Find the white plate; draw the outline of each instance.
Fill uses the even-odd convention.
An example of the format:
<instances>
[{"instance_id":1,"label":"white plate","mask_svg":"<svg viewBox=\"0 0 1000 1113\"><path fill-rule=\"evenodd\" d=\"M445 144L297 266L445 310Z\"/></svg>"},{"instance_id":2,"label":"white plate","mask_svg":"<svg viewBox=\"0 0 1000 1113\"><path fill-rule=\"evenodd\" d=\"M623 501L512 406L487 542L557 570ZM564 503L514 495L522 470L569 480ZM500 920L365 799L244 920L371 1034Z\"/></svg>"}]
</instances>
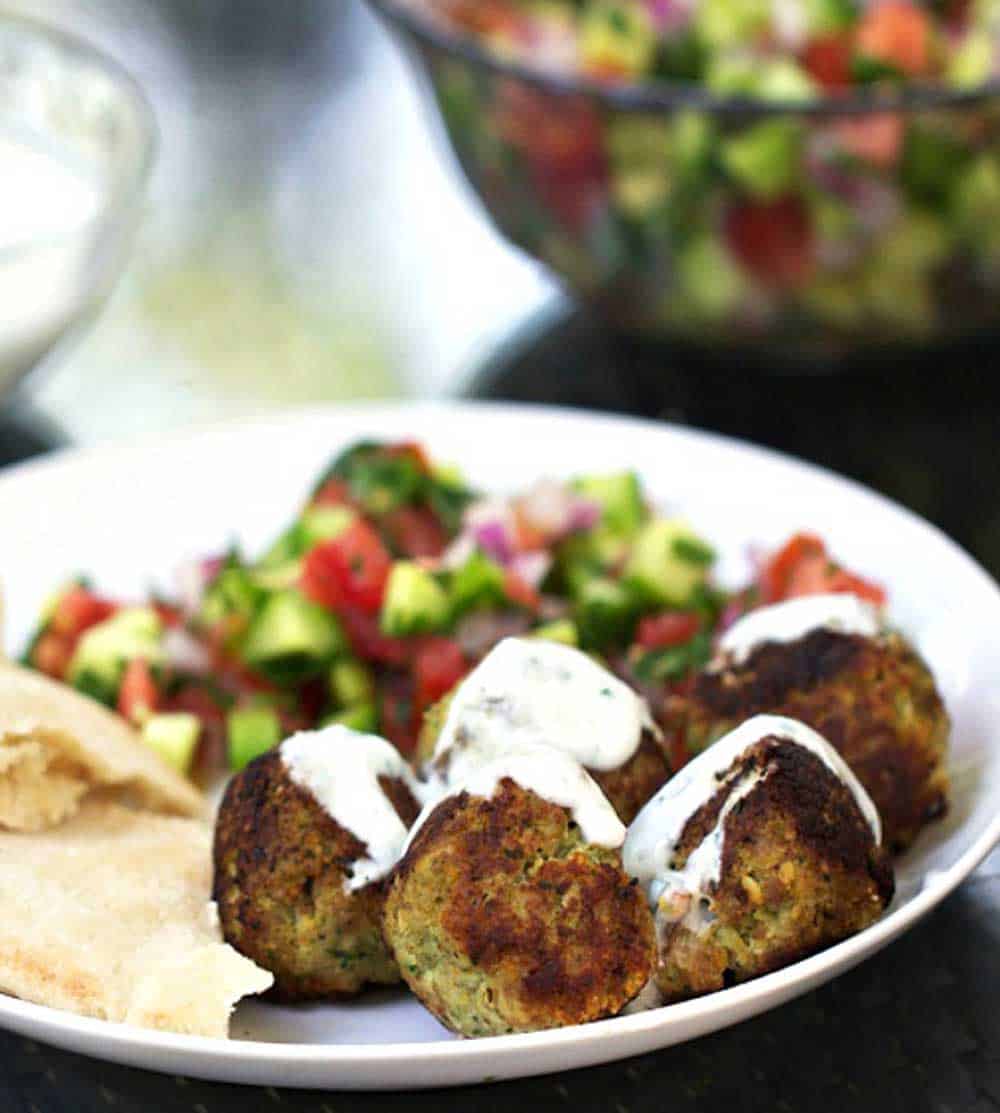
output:
<instances>
[{"instance_id":1,"label":"white plate","mask_svg":"<svg viewBox=\"0 0 1000 1113\"><path fill-rule=\"evenodd\" d=\"M69 453L15 469L0 478L0 574L8 600L7 648L20 648L46 595L72 573L84 569L115 594L142 593L153 579L165 584L184 559L217 551L237 538L253 551L275 534L331 455L359 436L421 438L439 459L458 461L475 484L502 490L517 488L540 476L638 468L658 503L688 515L721 549L723 576L732 580L745 573L748 544L773 545L799 527L821 531L844 562L891 585L893 615L931 661L954 719L954 805L948 818L925 833L899 868L899 893L890 912L871 929L827 951L751 983L656 1011L556 1031L462 1042L447 1033L412 999L387 993L350 1004L291 1009L250 1002L238 1009L230 1042L162 1034L81 1018L0 996L0 1025L62 1047L126 1064L216 1080L319 1088L410 1088L518 1077L615 1060L690 1039L769 1009L853 966L910 927L958 885L1000 838L1000 593L991 578L940 532L883 498L821 470L737 442L662 425L534 407L443 405L316 409L89 453Z\"/></svg>"}]
</instances>

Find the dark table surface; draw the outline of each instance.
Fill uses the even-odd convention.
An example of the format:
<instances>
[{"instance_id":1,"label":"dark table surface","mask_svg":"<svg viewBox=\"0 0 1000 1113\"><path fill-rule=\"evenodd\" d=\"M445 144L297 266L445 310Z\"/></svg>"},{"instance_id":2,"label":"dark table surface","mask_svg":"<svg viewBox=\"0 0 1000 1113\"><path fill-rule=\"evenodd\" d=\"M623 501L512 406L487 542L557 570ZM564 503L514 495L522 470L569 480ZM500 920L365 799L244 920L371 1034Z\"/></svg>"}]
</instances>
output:
<instances>
[{"instance_id":1,"label":"dark table surface","mask_svg":"<svg viewBox=\"0 0 1000 1113\"><path fill-rule=\"evenodd\" d=\"M1000 853L995 853L951 898L901 940L845 976L763 1016L691 1043L617 1064L518 1082L437 1092L421 1097L402 1094L321 1094L282 1089L254 1090L149 1074L50 1049L14 1036L0 1035L0 1113L224 1113L271 1108L308 1113L401 1109L406 1101L444 1113L545 1108L617 1113L669 1110L679 1113L980 1113L1000 1109L1000 1031L996 1003L1000 989ZM997 441L1000 387L994 380L995 350L987 346L929 356L919 369L886 365L833 376L796 375L764 376L757 369L727 366L606 337L581 315L528 330L484 368L470 392L480 396L556 402L663 417L742 436L834 467L890 494L944 527L994 571L1000 567L1000 509Z\"/></svg>"}]
</instances>

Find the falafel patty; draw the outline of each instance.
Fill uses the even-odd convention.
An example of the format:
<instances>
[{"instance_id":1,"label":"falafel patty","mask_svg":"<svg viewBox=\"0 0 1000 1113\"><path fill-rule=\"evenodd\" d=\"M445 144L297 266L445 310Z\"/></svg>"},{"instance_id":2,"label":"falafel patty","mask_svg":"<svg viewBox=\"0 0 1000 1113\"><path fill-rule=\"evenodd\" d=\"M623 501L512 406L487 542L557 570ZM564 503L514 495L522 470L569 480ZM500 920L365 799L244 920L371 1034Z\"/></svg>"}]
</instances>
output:
<instances>
[{"instance_id":1,"label":"falafel patty","mask_svg":"<svg viewBox=\"0 0 1000 1113\"><path fill-rule=\"evenodd\" d=\"M220 808L215 829L213 899L217 902L224 936L235 948L275 975L271 996L289 1002L355 995L366 983L391 984L399 981L399 972L383 941L380 927L385 886L379 880L351 889L357 865L368 857L369 846L333 818L312 791L293 780L280 749L256 759L230 782ZM382 776L377 783L406 828L420 810L404 779Z\"/></svg>"},{"instance_id":2,"label":"falafel patty","mask_svg":"<svg viewBox=\"0 0 1000 1113\"><path fill-rule=\"evenodd\" d=\"M470 1037L529 1031L581 1023L616 1014L645 986L656 958L653 921L642 890L622 872L619 850L586 842L569 809L550 802L506 776L489 798L462 791L443 800L427 815L391 878L384 913L384 934L408 986L446 1027Z\"/></svg>"},{"instance_id":3,"label":"falafel patty","mask_svg":"<svg viewBox=\"0 0 1000 1113\"><path fill-rule=\"evenodd\" d=\"M630 831L624 850L625 867L641 876L655 905L659 949L655 981L664 1004L718 990L781 968L860 931L878 919L891 900L895 885L890 860L876 839L877 820L866 797L861 796L821 757L822 749L805 748L799 725L767 715L750 721L728 738L740 737L741 752L723 772L710 750L685 770L689 778L702 777L704 802L687 815L690 797L678 812L679 797L653 800ZM649 862L659 853L661 866L650 877Z\"/></svg>"},{"instance_id":4,"label":"falafel patty","mask_svg":"<svg viewBox=\"0 0 1000 1113\"><path fill-rule=\"evenodd\" d=\"M760 712L787 716L807 723L827 739L843 757L874 800L883 821L885 846L897 853L909 846L922 828L947 810L948 779L945 763L951 724L930 670L911 645L895 631L870 638L819 628L792 643L764 643L740 663L727 662L699 673L689 696L670 696L665 702L661 723L668 734L679 738L690 754L698 754L745 719Z\"/></svg>"},{"instance_id":5,"label":"falafel patty","mask_svg":"<svg viewBox=\"0 0 1000 1113\"><path fill-rule=\"evenodd\" d=\"M422 775L447 775L448 751L452 745L493 740L499 746L503 739L526 735L572 755L581 762L606 795L622 822L627 824L668 779L671 765L644 700L621 680L575 648L537 640L510 638L501 643L455 690L426 712L413 761ZM452 716L456 699L465 701ZM621 714L606 714L617 705Z\"/></svg>"}]
</instances>

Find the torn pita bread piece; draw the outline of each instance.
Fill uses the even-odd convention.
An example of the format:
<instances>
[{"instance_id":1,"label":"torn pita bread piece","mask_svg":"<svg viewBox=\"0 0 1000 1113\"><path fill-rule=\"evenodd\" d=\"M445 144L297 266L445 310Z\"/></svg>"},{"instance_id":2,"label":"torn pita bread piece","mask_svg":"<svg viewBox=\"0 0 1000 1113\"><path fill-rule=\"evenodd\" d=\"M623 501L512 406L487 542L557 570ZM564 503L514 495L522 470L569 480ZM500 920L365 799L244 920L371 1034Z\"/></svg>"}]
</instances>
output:
<instances>
[{"instance_id":1,"label":"torn pita bread piece","mask_svg":"<svg viewBox=\"0 0 1000 1113\"><path fill-rule=\"evenodd\" d=\"M203 796L157 754L141 742L136 732L122 719L93 700L38 673L0 661L0 826L20 831L36 831L52 826L73 815L91 791L112 788L121 802L167 814L193 816L205 814Z\"/></svg>"},{"instance_id":2,"label":"torn pita bread piece","mask_svg":"<svg viewBox=\"0 0 1000 1113\"><path fill-rule=\"evenodd\" d=\"M0 990L29 1001L98 1018L182 1033L225 1038L232 1009L239 998L267 990L274 978L223 941L215 908L209 899L211 879L210 828L201 822L137 812L97 796L86 799L75 816L57 828L38 833L0 832Z\"/></svg>"}]
</instances>

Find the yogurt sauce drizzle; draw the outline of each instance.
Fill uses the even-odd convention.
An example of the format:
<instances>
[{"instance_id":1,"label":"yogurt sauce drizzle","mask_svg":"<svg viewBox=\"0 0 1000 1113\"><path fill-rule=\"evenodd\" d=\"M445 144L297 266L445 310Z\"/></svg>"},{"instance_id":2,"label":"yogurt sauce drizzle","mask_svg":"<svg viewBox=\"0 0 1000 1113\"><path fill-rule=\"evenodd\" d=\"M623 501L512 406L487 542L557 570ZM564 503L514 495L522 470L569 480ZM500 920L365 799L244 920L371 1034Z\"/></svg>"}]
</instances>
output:
<instances>
[{"instance_id":1,"label":"yogurt sauce drizzle","mask_svg":"<svg viewBox=\"0 0 1000 1113\"><path fill-rule=\"evenodd\" d=\"M741 774L727 774L747 749L767 737L786 739L813 752L852 793L877 843L881 842L881 823L873 802L839 754L822 736L801 722L781 716L761 715L753 717L711 746L674 777L642 810L630 827L622 850L625 872L641 881L660 922L681 920L695 932L711 920L704 905L711 887L720 880L725 821L733 807L753 790L764 774L755 769ZM713 829L688 857L682 870L671 869L671 862L688 820L734 776L738 777Z\"/></svg>"},{"instance_id":2,"label":"yogurt sauce drizzle","mask_svg":"<svg viewBox=\"0 0 1000 1113\"><path fill-rule=\"evenodd\" d=\"M655 730L646 703L633 690L578 649L539 639L508 638L499 643L460 685L454 695L434 752L435 761L466 740L503 750L518 742L545 744L571 756L587 768L602 771L618 768L630 759L639 746L643 728Z\"/></svg>"},{"instance_id":3,"label":"yogurt sauce drizzle","mask_svg":"<svg viewBox=\"0 0 1000 1113\"><path fill-rule=\"evenodd\" d=\"M734 624L719 640L718 647L728 663L743 664L757 648L768 642L791 643L818 629L827 629L838 633L875 637L880 631L879 611L874 607L851 593L830 593L797 598L752 611Z\"/></svg>"},{"instance_id":4,"label":"yogurt sauce drizzle","mask_svg":"<svg viewBox=\"0 0 1000 1113\"><path fill-rule=\"evenodd\" d=\"M386 876L398 860L407 836L407 829L379 783L380 776L401 780L414 792L415 780L408 766L395 747L380 737L353 731L341 725L334 725L319 731L297 733L282 743L281 756L291 780L311 793L332 819L366 845L368 855L353 863L353 876L345 881L345 891L356 891Z\"/></svg>"},{"instance_id":5,"label":"yogurt sauce drizzle","mask_svg":"<svg viewBox=\"0 0 1000 1113\"><path fill-rule=\"evenodd\" d=\"M569 754L551 746L516 737L509 741L499 743L494 739L459 746L454 752L448 772L447 784L438 781L439 790L435 791L432 783L424 789L425 806L412 827L402 853L406 852L416 833L439 803L462 792L489 799L495 794L503 779L507 778L553 804L569 809L586 842L614 849L622 846L627 831L601 790L582 765Z\"/></svg>"}]
</instances>

